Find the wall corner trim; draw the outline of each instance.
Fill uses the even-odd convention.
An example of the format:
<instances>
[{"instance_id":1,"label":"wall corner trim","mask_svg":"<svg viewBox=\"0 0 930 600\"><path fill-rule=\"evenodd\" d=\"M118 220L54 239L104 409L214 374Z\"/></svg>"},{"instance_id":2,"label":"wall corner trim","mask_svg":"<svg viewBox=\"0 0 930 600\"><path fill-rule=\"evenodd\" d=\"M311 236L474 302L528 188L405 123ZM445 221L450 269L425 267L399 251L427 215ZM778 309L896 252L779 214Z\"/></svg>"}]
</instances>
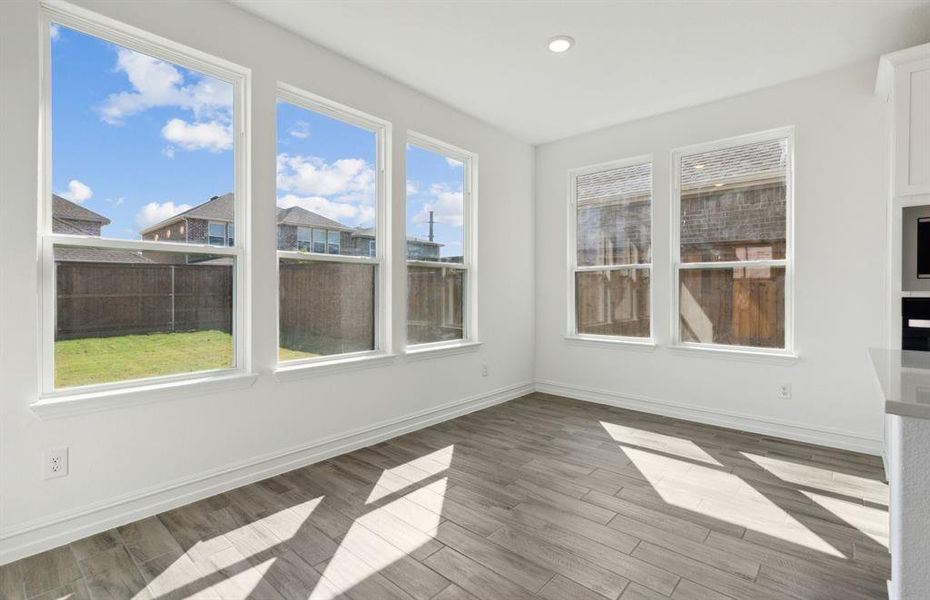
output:
<instances>
[{"instance_id":1,"label":"wall corner trim","mask_svg":"<svg viewBox=\"0 0 930 600\"><path fill-rule=\"evenodd\" d=\"M858 433L818 427L797 423L692 405L688 405L644 396L605 390L554 381L536 379L535 391L595 403L675 418L807 443L879 456L883 454L884 443L882 439L869 437Z\"/></svg>"},{"instance_id":2,"label":"wall corner trim","mask_svg":"<svg viewBox=\"0 0 930 600\"><path fill-rule=\"evenodd\" d=\"M534 391L533 382L523 382L500 388L306 444L169 482L104 502L53 515L12 528L0 531L0 566L51 549L97 533L191 503L204 498L383 441L463 415L514 399Z\"/></svg>"}]
</instances>

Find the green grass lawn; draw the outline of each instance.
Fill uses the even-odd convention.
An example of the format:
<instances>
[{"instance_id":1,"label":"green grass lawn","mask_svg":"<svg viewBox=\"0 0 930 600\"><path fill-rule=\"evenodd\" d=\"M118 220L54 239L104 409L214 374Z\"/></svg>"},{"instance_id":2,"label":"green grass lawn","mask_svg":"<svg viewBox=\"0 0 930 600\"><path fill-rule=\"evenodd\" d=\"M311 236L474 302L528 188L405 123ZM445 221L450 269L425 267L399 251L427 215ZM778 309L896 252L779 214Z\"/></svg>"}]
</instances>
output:
<instances>
[{"instance_id":1,"label":"green grass lawn","mask_svg":"<svg viewBox=\"0 0 930 600\"><path fill-rule=\"evenodd\" d=\"M98 338L89 338L59 341L55 343L55 388L62 388L216 369L232 367L232 335L219 331L200 331L198 332L161 333ZM281 348L279 352L280 360L291 360L315 356L310 353Z\"/></svg>"}]
</instances>

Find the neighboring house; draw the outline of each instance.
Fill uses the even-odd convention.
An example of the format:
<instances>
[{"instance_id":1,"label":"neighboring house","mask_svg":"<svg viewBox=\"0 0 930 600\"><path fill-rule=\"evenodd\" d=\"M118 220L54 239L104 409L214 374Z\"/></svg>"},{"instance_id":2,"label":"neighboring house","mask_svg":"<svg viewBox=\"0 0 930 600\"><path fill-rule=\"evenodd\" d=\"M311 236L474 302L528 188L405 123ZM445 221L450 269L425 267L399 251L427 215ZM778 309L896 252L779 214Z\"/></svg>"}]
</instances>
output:
<instances>
[{"instance_id":1,"label":"neighboring house","mask_svg":"<svg viewBox=\"0 0 930 600\"><path fill-rule=\"evenodd\" d=\"M57 195L52 196L52 228L54 233L62 234L100 237L102 227L111 223L110 219ZM152 263L150 259L137 252L125 250L59 246L54 249L56 262L117 263Z\"/></svg>"},{"instance_id":2,"label":"neighboring house","mask_svg":"<svg viewBox=\"0 0 930 600\"><path fill-rule=\"evenodd\" d=\"M350 227L311 211L297 206L277 209L277 250L361 256L374 256L376 248L374 230ZM215 196L206 202L140 231L143 239L154 241L176 241L224 246L233 245L235 237L234 222L234 195L230 193L220 196ZM409 236L407 243L409 258L423 260L439 260L439 250L442 244Z\"/></svg>"},{"instance_id":3,"label":"neighboring house","mask_svg":"<svg viewBox=\"0 0 930 600\"><path fill-rule=\"evenodd\" d=\"M439 261L442 244L409 235L406 240L407 258L413 260ZM375 240L375 233L373 227L363 229L355 229L352 235L353 255L375 256L376 249Z\"/></svg>"},{"instance_id":4,"label":"neighboring house","mask_svg":"<svg viewBox=\"0 0 930 600\"><path fill-rule=\"evenodd\" d=\"M352 253L352 228L311 211L296 206L288 208L278 208L277 221L277 250L310 252L347 255Z\"/></svg>"},{"instance_id":5,"label":"neighboring house","mask_svg":"<svg viewBox=\"0 0 930 600\"><path fill-rule=\"evenodd\" d=\"M52 221L52 227L53 233L96 236L100 237L102 227L111 223L110 219L57 195L53 194L52 199L53 208Z\"/></svg>"}]
</instances>

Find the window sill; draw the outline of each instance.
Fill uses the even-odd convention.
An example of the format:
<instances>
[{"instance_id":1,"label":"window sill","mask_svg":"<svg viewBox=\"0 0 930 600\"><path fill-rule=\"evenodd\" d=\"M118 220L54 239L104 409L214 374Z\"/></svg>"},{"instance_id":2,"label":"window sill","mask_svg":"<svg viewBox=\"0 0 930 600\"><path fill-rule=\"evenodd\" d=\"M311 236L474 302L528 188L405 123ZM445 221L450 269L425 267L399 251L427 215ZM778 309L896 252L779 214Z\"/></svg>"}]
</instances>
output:
<instances>
[{"instance_id":1,"label":"window sill","mask_svg":"<svg viewBox=\"0 0 930 600\"><path fill-rule=\"evenodd\" d=\"M594 347L610 347L627 350L646 352L654 352L657 347L655 340L650 338L639 339L629 338L615 338L604 336L566 335L564 338L567 343L574 345Z\"/></svg>"},{"instance_id":2,"label":"window sill","mask_svg":"<svg viewBox=\"0 0 930 600\"><path fill-rule=\"evenodd\" d=\"M42 397L31 405L32 410L43 419L52 419L132 406L156 401L217 394L223 392L251 387L259 376L255 374L234 374L203 377L117 389L92 391L71 394L65 393Z\"/></svg>"},{"instance_id":3,"label":"window sill","mask_svg":"<svg viewBox=\"0 0 930 600\"><path fill-rule=\"evenodd\" d=\"M280 382L287 382L317 376L326 375L365 368L372 368L392 364L397 355L379 352L347 357L338 357L330 359L316 360L281 366L274 373L276 379Z\"/></svg>"},{"instance_id":4,"label":"window sill","mask_svg":"<svg viewBox=\"0 0 930 600\"><path fill-rule=\"evenodd\" d=\"M473 352L477 351L483 344L478 341L458 341L450 343L426 344L408 347L405 351L405 355L407 359L413 361L444 357Z\"/></svg>"},{"instance_id":5,"label":"window sill","mask_svg":"<svg viewBox=\"0 0 930 600\"><path fill-rule=\"evenodd\" d=\"M673 345L668 348L673 352L708 358L714 358L766 364L791 365L798 363L799 355L783 351L770 351L724 347L716 348L707 346L691 345Z\"/></svg>"}]
</instances>

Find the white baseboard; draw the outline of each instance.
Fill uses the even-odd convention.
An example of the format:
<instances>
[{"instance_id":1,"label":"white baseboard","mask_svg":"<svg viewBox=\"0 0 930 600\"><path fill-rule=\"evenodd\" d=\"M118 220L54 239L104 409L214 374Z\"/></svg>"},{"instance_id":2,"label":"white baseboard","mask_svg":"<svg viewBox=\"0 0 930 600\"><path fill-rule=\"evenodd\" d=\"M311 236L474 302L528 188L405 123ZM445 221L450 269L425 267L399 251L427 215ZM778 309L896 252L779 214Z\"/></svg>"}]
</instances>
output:
<instances>
[{"instance_id":1,"label":"white baseboard","mask_svg":"<svg viewBox=\"0 0 930 600\"><path fill-rule=\"evenodd\" d=\"M143 490L112 500L57 514L0 532L0 565L72 542L76 540L260 480L367 446L478 410L508 401L534 391L533 383L528 382L510 386L443 405L297 447L226 466Z\"/></svg>"},{"instance_id":2,"label":"white baseboard","mask_svg":"<svg viewBox=\"0 0 930 600\"><path fill-rule=\"evenodd\" d=\"M743 414L735 412L683 404L648 397L537 379L535 387L536 391L597 403L750 432L879 456L883 453L883 440L866 436L856 433Z\"/></svg>"}]
</instances>

